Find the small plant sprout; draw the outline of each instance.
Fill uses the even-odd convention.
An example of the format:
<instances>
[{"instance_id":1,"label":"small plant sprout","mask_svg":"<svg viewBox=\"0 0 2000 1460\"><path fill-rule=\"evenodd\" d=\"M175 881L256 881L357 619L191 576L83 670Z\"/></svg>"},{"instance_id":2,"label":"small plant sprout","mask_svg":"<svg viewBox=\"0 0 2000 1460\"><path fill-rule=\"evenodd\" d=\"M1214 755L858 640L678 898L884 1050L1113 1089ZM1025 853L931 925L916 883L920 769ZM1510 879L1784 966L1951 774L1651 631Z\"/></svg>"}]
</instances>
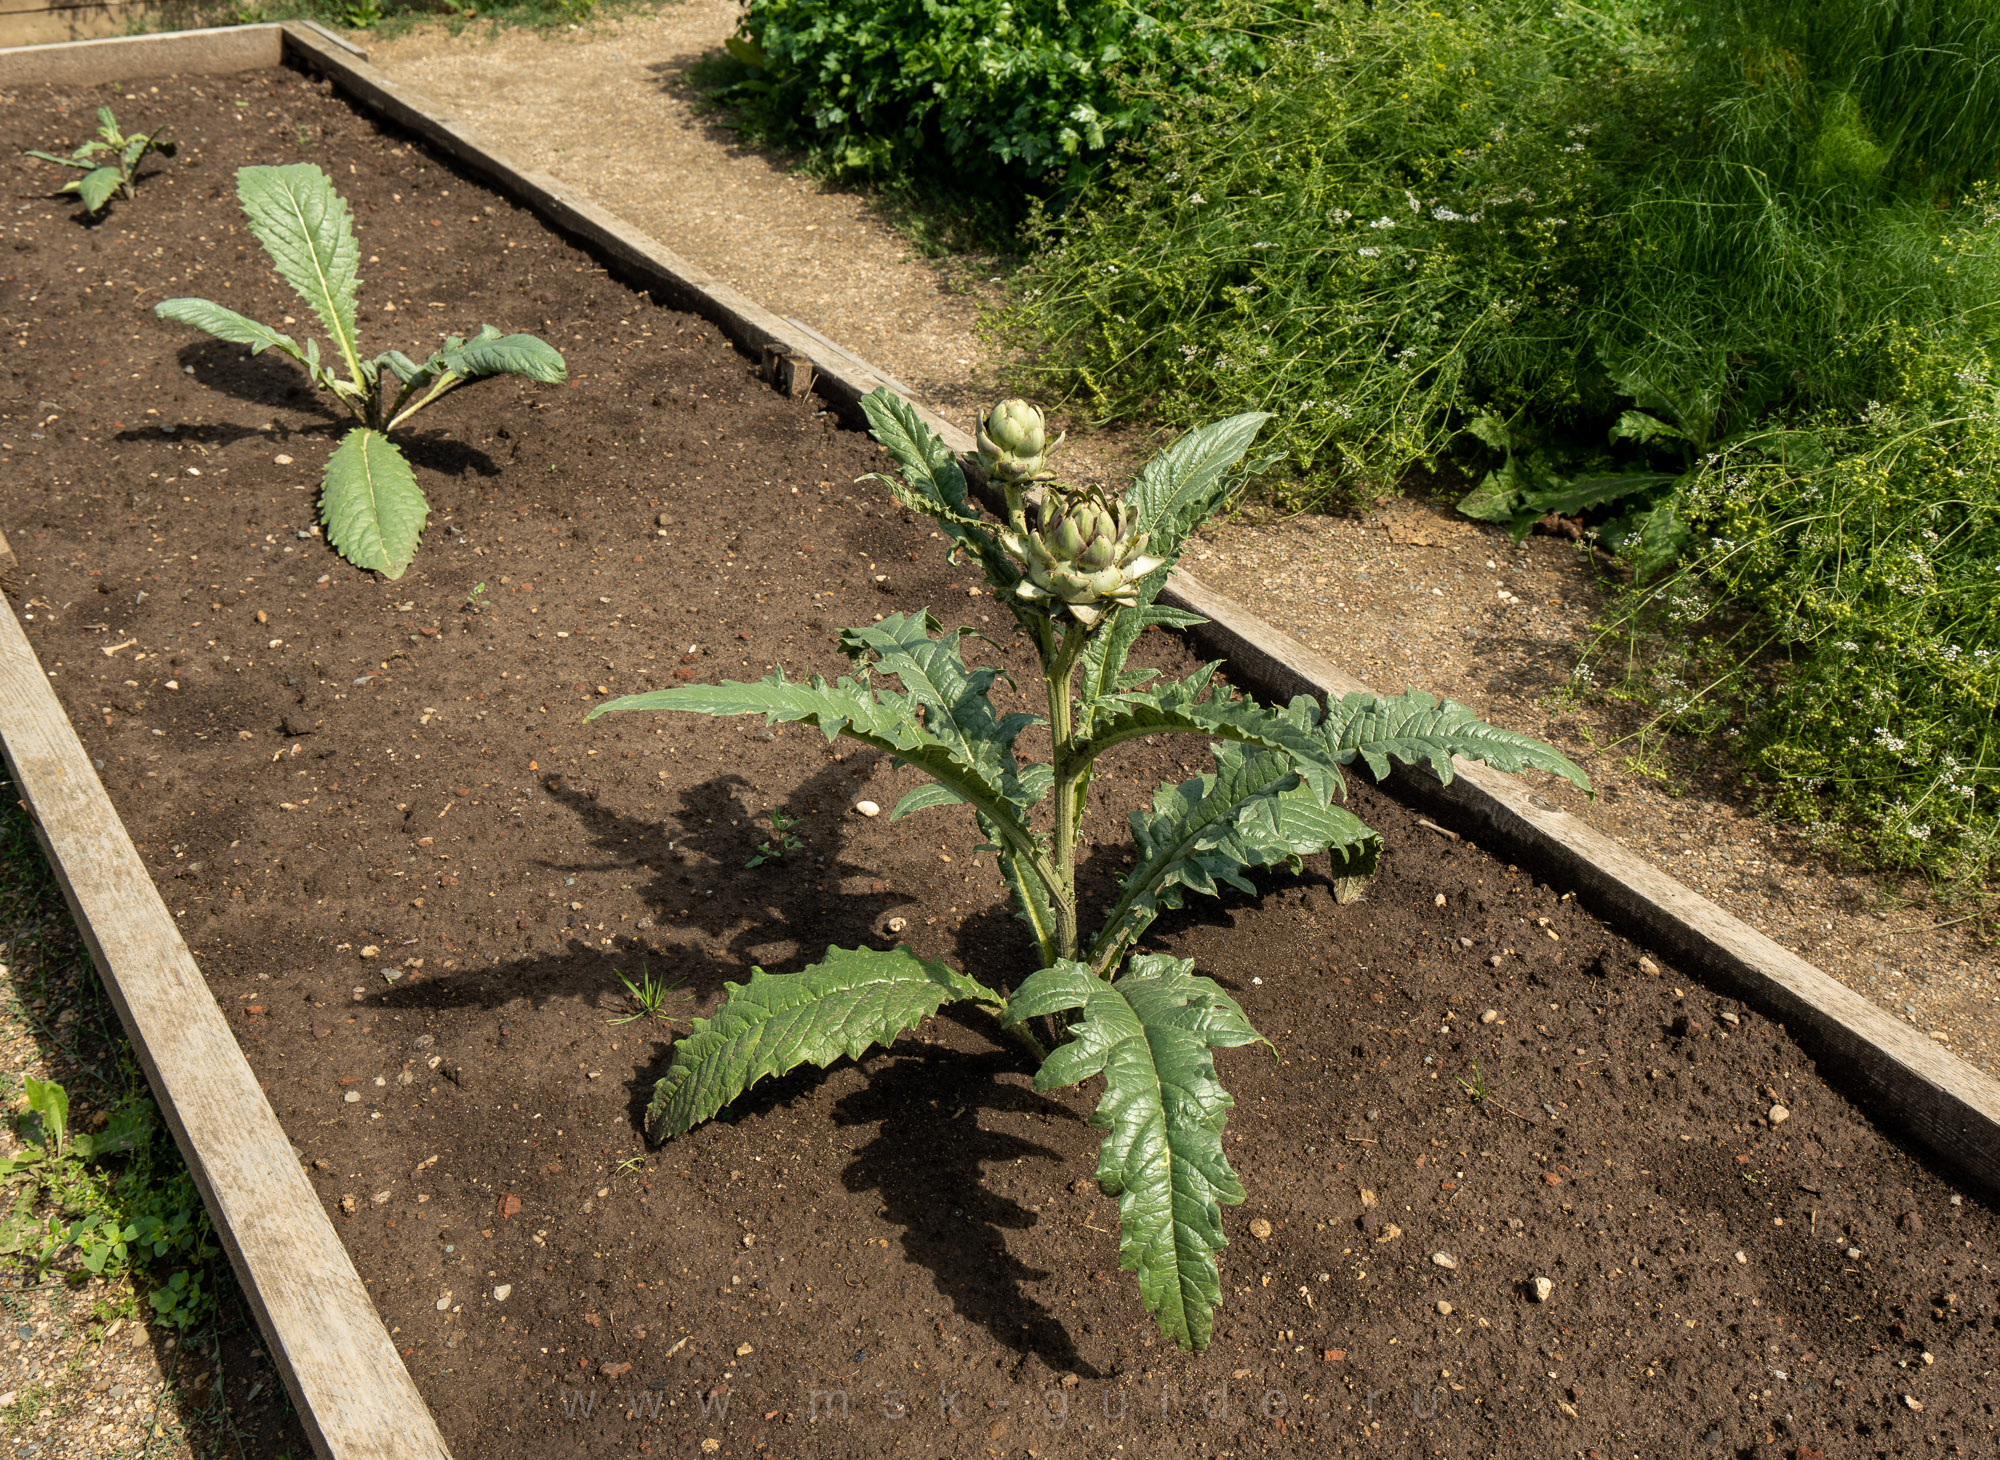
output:
<instances>
[{"instance_id":1,"label":"small plant sprout","mask_svg":"<svg viewBox=\"0 0 2000 1460\"><path fill-rule=\"evenodd\" d=\"M530 334L505 335L487 325L471 338L449 337L421 363L394 349L364 360L355 326L360 254L346 203L315 163L239 168L236 188L251 230L267 251L278 273L311 307L332 340L344 378L322 356L318 340L309 337L302 346L288 336L205 299L175 298L155 306L158 317L185 323L227 342L249 345L253 355L272 348L303 366L315 384L332 394L357 422L330 457L323 475L320 509L328 540L347 561L397 580L407 570L430 509L406 460L388 435L421 410L472 379L513 374L548 384L566 380L566 362L552 346Z\"/></svg>"},{"instance_id":2,"label":"small plant sprout","mask_svg":"<svg viewBox=\"0 0 2000 1460\"><path fill-rule=\"evenodd\" d=\"M1003 990L904 948L830 948L819 962L789 975L756 970L680 1040L646 1114L649 1135L668 1140L709 1119L749 1086L798 1066L858 1057L952 1004L983 1004L1036 1068L1034 1087L1044 1091L1104 1078L1092 1125L1103 1133L1095 1179L1120 1206L1120 1258L1163 1335L1189 1350L1206 1347L1221 1294L1222 1208L1246 1197L1226 1157L1222 1131L1234 1101L1222 1085L1212 1051L1265 1042L1234 998L1186 960L1140 947L1155 918L1194 897L1257 891L1248 874L1325 853L1335 878L1372 872L1381 838L1339 803L1354 761L1383 777L1394 760L1426 763L1447 780L1456 754L1510 769L1534 767L1584 783L1583 773L1550 746L1482 723L1465 707L1417 692L1263 706L1222 685L1213 663L1178 681L1127 664L1144 629L1202 622L1156 601L1189 534L1231 498L1266 414L1248 413L1199 428L1170 444L1118 498L1053 481L1042 414L1022 401L1005 402L978 423L984 468L1004 494L1004 521L981 517L957 460L907 403L879 389L862 402L876 436L901 469L880 479L901 506L934 518L956 557L970 557L1010 611L1041 666L1034 713L996 707L990 695L1002 671L964 662L962 629L944 630L928 611L893 615L842 634L854 676L794 684L779 670L760 682L678 686L610 701L590 714L670 710L804 723L877 749L930 778L890 811L891 821L934 808L963 808L975 818L1033 940L1033 961ZM1214 769L1160 787L1128 817L1137 845L1109 907L1086 907L1076 881L1079 828L1100 760L1131 741L1179 735L1207 744ZM1023 761L1017 740L1032 725L1047 734L1048 762ZM1024 491L1041 483L1032 523Z\"/></svg>"},{"instance_id":3,"label":"small plant sprout","mask_svg":"<svg viewBox=\"0 0 2000 1460\"><path fill-rule=\"evenodd\" d=\"M491 606L486 582L476 582L468 593L464 601L464 609L469 613L478 614Z\"/></svg>"},{"instance_id":4,"label":"small plant sprout","mask_svg":"<svg viewBox=\"0 0 2000 1460\"><path fill-rule=\"evenodd\" d=\"M666 1011L667 999L685 980L666 981L652 976L643 962L640 981L636 983L620 971L614 969L628 993L636 1011L631 1014L608 1021L611 1025L618 1026L644 1019L670 1020L673 1016Z\"/></svg>"},{"instance_id":5,"label":"small plant sprout","mask_svg":"<svg viewBox=\"0 0 2000 1460\"><path fill-rule=\"evenodd\" d=\"M769 813L775 835L773 840L759 843L755 853L745 864L746 869L754 868L768 862L780 862L790 853L802 850L806 844L789 830L798 824L799 818L789 818L782 809L775 808Z\"/></svg>"},{"instance_id":6,"label":"small plant sprout","mask_svg":"<svg viewBox=\"0 0 2000 1460\"><path fill-rule=\"evenodd\" d=\"M160 139L158 133L123 134L110 107L98 109L98 137L84 142L69 157L30 149L25 155L76 170L82 174L66 183L59 191L78 195L87 216L97 215L117 196L133 199L139 166L150 152L170 157L178 150L175 143Z\"/></svg>"}]
</instances>

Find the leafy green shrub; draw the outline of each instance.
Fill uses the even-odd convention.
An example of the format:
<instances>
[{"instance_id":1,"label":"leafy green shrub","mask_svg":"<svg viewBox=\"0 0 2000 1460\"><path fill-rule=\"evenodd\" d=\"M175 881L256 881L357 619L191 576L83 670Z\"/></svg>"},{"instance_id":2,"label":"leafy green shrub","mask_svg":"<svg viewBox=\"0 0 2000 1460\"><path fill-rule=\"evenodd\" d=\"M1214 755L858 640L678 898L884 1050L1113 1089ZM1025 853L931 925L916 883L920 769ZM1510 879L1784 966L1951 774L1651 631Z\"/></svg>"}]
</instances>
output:
<instances>
[{"instance_id":1,"label":"leafy green shrub","mask_svg":"<svg viewBox=\"0 0 2000 1460\"><path fill-rule=\"evenodd\" d=\"M1896 405L1871 403L1858 412L1819 412L1790 425L1745 434L1705 458L1677 499L1690 520L1694 546L1677 570L1625 594L1585 672L1609 669L1608 686L1642 692L1671 727L1735 740L1770 778L1777 811L1884 865L1928 871L1970 888L2000 860L2000 470L2000 393L1957 353L1904 331L1895 351L1904 364ZM1655 647L1663 635L1693 651L1662 656Z\"/></svg>"},{"instance_id":2,"label":"leafy green shrub","mask_svg":"<svg viewBox=\"0 0 2000 1460\"><path fill-rule=\"evenodd\" d=\"M1213 664L1176 683L1126 664L1145 627L1200 622L1155 601L1187 535L1231 497L1244 455L1267 417L1250 412L1189 432L1146 467L1118 502L1049 482L1031 530L1023 487L1052 475L1041 413L1010 401L980 422L983 465L1006 492L1006 520L997 528L977 514L955 457L901 399L879 390L863 401L873 429L902 470L884 482L901 506L936 519L955 557L973 558L1039 657L1048 716L999 710L989 696L1002 671L963 662L961 629L944 632L927 611L846 630L841 639L859 675L795 685L780 670L761 682L678 687L612 700L590 714L667 710L808 724L889 753L931 779L892 809L891 820L933 807L964 806L974 814L1035 943L1035 967L1008 993L905 949L830 949L821 961L791 975L755 970L683 1038L647 1112L648 1133L664 1141L708 1119L754 1083L800 1066L857 1057L952 1004L985 1005L1037 1063L1036 1089L1062 1088L1101 1074L1099 1187L1120 1201L1121 1257L1164 1335L1186 1348L1205 1348L1220 1295L1221 1206L1245 1199L1221 1142L1230 1100L1210 1051L1263 1041L1231 997L1186 961L1136 949L1158 913L1228 886L1254 892L1247 873L1327 851L1339 876L1372 873L1381 838L1340 805L1344 769L1361 759L1379 778L1393 759L1426 763L1448 781L1453 755L1584 778L1562 755L1419 692L1267 707L1215 685ZM1178 733L1209 742L1216 769L1161 788L1130 817L1137 853L1113 904L1091 929L1075 883L1078 832L1098 758L1131 740ZM1023 764L1017 737L1038 724L1049 730L1051 761ZM1060 1014L1055 1047L1047 1049L1030 1025ZM901 691L875 687L876 673L899 682Z\"/></svg>"},{"instance_id":3,"label":"leafy green shrub","mask_svg":"<svg viewBox=\"0 0 2000 1460\"><path fill-rule=\"evenodd\" d=\"M320 509L329 542L350 562L397 580L408 568L430 508L406 460L387 434L452 390L473 380L507 374L555 384L567 378L563 357L532 334L503 335L489 325L469 340L451 336L421 364L395 349L364 361L355 324L360 255L347 204L318 165L303 163L280 167L250 166L238 170L238 193L251 230L265 248L278 272L318 316L348 374L343 378L323 362L316 338L301 346L288 336L205 299L175 298L156 305L157 317L189 324L221 340L250 346L252 355L273 348L303 366L314 383L332 394L357 422L328 461L323 477Z\"/></svg>"},{"instance_id":4,"label":"leafy green shrub","mask_svg":"<svg viewBox=\"0 0 2000 1460\"><path fill-rule=\"evenodd\" d=\"M1138 136L1158 109L1155 95L1131 82L1142 76L1184 88L1200 67L1237 66L1254 50L1254 37L1240 29L1195 30L1182 15L1098 0L750 0L726 62L706 70L711 89L734 106L743 125L760 140L803 146L820 169L835 177L904 184L979 201L999 226L1020 221L1030 198L1077 176L1119 140Z\"/></svg>"},{"instance_id":5,"label":"leafy green shrub","mask_svg":"<svg viewBox=\"0 0 2000 1460\"><path fill-rule=\"evenodd\" d=\"M1393 481L1410 465L1456 451L1485 476L1463 508L1524 533L1544 512L1584 514L1600 540L1652 576L1715 536L1741 541L1713 484L1736 477L1770 510L1799 466L1747 468L1790 432L1809 431L1832 455L1808 477L1822 490L1857 491L1847 451L1884 465L1855 422L1872 407L1893 413L1926 443L1977 433L1968 402L1923 383L1939 373L1989 379L2000 316L2000 229L1982 187L2000 157L2000 13L1985 5L1916 8L1847 0L1708 7L1629 0L1594 7L1388 0L1318 13L1269 45L1263 71L1174 101L1147 135L1061 219L1047 220L999 336L1022 353L1021 374L1107 420L1272 408L1300 495ZM2000 652L2000 617L1958 622L1950 605L1916 618L1859 589L1846 557L1772 526L1753 575L1724 569L1725 606L1768 608L1767 628L1805 629L1790 601L1841 602L1849 623L1825 642L1904 642L1922 626L1953 634L1876 666L1900 704L1933 704L1940 684L1915 666L1949 650ZM1875 842L1910 774L1857 747L1829 703L1792 719L1756 755L1769 770L1818 784L1817 801L1782 797L1795 814L1840 815ZM1896 453L1870 520L1915 524L1996 489L1918 467L1914 446ZM1976 785L2000 782L1971 691L1928 723ZM1973 795L1968 819L1916 817L1931 833L1890 856L1943 870L1956 838L1991 847L1991 803ZM1822 638L1771 641L1779 683L1806 694ZM1970 446L1956 469L1978 475L2000 468ZM1747 682L1749 662L1711 665Z\"/></svg>"}]
</instances>

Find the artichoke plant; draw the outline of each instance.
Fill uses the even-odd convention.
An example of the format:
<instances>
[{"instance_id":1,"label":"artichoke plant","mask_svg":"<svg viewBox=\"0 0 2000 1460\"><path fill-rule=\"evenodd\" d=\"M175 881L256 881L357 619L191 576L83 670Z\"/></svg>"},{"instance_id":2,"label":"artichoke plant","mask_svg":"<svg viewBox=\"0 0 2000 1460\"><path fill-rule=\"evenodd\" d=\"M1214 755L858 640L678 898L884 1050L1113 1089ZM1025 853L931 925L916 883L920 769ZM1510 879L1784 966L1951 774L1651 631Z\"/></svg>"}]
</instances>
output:
<instances>
[{"instance_id":1,"label":"artichoke plant","mask_svg":"<svg viewBox=\"0 0 2000 1460\"><path fill-rule=\"evenodd\" d=\"M1417 692L1259 704L1218 683L1212 663L1175 682L1127 660L1146 628L1191 627L1202 620L1155 600L1191 531L1226 504L1264 413L1243 414L1191 431L1149 464L1115 505L1101 494L1049 486L1031 534L1019 513L1020 482L1043 471L1040 414L1003 405L982 421L981 450L1010 451L1010 526L1000 531L978 515L958 460L907 403L881 389L861 403L900 474L881 478L898 504L929 516L1009 602L1041 665L1047 717L993 704L1002 669L965 662L966 632L921 611L893 614L841 635L858 675L797 684L780 669L760 682L678 685L599 704L589 715L666 710L811 725L870 747L927 777L887 814L890 821L938 807L972 814L1033 941L1009 988L994 987L905 946L838 948L793 973L752 972L680 1040L646 1114L648 1134L666 1141L712 1118L745 1090L797 1067L859 1058L949 1007L982 1006L1032 1065L1039 1092L1100 1077L1098 1188L1119 1203L1119 1258L1166 1339L1194 1351L1208 1345L1222 1294L1223 1209L1246 1199L1223 1138L1232 1104L1213 1052L1265 1042L1229 991L1165 949L1141 946L1158 916L1229 888L1255 894L1254 872L1301 871L1304 858L1323 853L1333 878L1366 878L1375 868L1382 839L1338 802L1356 760L1383 777L1394 759L1428 764L1448 781L1456 754L1510 770L1533 766L1585 784L1581 771L1549 746L1482 723L1467 708ZM1128 818L1136 841L1115 901L1105 909L1086 903L1076 882L1082 820L1099 760L1130 741L1184 734L1209 747L1214 769L1162 785ZM1018 738L1033 724L1046 728L1049 760L1023 761Z\"/></svg>"},{"instance_id":2,"label":"artichoke plant","mask_svg":"<svg viewBox=\"0 0 2000 1460\"><path fill-rule=\"evenodd\" d=\"M1111 502L1095 487L1070 491L1048 490L1041 499L1039 531L1001 533L1002 546L1025 566L1026 576L1015 587L1016 596L1031 602L1052 600L1088 629L1100 622L1108 606L1136 607L1141 582L1166 560L1144 554L1150 535L1134 529L1134 509L1128 504Z\"/></svg>"},{"instance_id":3,"label":"artichoke plant","mask_svg":"<svg viewBox=\"0 0 2000 1460\"><path fill-rule=\"evenodd\" d=\"M1049 441L1043 412L1024 400L1011 397L995 406L984 417L975 419L975 439L981 464L988 476L1009 491L1010 502L1022 483L1045 480L1054 475L1047 467L1047 460L1066 438L1066 432Z\"/></svg>"}]
</instances>

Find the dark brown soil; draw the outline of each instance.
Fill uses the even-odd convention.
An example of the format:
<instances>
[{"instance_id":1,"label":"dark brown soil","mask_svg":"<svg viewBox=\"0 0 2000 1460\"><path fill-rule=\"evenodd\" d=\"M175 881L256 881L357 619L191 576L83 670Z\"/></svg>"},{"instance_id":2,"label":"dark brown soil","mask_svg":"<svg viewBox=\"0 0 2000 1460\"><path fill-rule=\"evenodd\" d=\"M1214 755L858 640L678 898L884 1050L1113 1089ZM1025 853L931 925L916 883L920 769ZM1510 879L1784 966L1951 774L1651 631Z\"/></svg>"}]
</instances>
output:
<instances>
[{"instance_id":1,"label":"dark brown soil","mask_svg":"<svg viewBox=\"0 0 2000 1460\"><path fill-rule=\"evenodd\" d=\"M1665 971L1553 890L1360 787L1354 800L1390 849L1363 902L1337 906L1321 867L1161 924L1155 940L1229 986L1282 1053L1219 1057L1239 1106L1227 1140L1250 1200L1227 1216L1226 1299L1207 1355L1163 1350L1116 1261L1115 1206L1092 1185L1091 1089L1044 1096L987 1023L942 1019L861 1063L772 1083L669 1149L648 1150L637 1123L673 1031L629 1014L619 974L679 979L678 1013L701 1012L752 965L794 970L830 944L905 941L995 982L1017 981L1028 949L972 828L944 811L893 824L850 814L857 797L893 805L912 775L796 728L630 716L583 726L592 702L673 680L838 670L837 627L918 606L998 632L1000 615L864 474L883 463L868 441L762 388L711 328L626 291L584 255L299 77L283 74L10 99L5 144L73 143L100 100L169 126L190 148L93 228L22 164L9 229L0 519L16 544L26 627L458 1455L1244 1454L1994 1454L1999 1341L1992 1210L1910 1156L1823 1082L1780 1028ZM309 535L314 483L338 431L282 362L195 340L149 315L163 293L203 292L263 319L299 314L237 220L234 167L304 158L326 164L357 206L369 340L415 352L482 321L545 332L570 355L571 387L489 383L448 400L409 442L436 517L408 577L391 584L354 571ZM1123 811L1159 777L1199 768L1193 745L1138 746L1099 781L1097 888L1118 870ZM746 871L775 808L799 819L800 850ZM1186 649L1163 639L1150 662L1185 670Z\"/></svg>"}]
</instances>

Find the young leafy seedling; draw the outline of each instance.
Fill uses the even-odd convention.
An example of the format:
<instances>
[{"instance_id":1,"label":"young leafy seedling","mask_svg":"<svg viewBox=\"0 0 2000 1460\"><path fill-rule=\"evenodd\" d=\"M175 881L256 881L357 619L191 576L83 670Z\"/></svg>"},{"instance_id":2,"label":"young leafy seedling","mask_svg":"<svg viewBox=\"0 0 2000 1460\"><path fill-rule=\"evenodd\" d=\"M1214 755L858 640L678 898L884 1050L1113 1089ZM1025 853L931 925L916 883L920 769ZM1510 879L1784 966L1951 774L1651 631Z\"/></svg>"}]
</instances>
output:
<instances>
[{"instance_id":1,"label":"young leafy seedling","mask_svg":"<svg viewBox=\"0 0 2000 1460\"><path fill-rule=\"evenodd\" d=\"M934 517L957 555L971 556L1040 658L1047 717L997 710L989 696L1002 671L963 662L960 630L945 632L929 613L897 614L842 635L857 676L793 684L780 670L760 682L678 687L612 700L590 714L667 709L809 724L880 750L931 778L893 808L891 821L930 807L965 806L974 814L1035 942L1036 963L1006 992L905 949L837 948L797 974L753 973L683 1037L647 1111L648 1134L663 1141L706 1121L752 1084L799 1066L858 1056L954 1003L984 1004L1036 1064L1035 1088L1048 1090L1103 1076L1103 1094L1089 1124L1104 1132L1095 1179L1120 1204L1120 1255L1163 1334L1190 1350L1206 1346L1220 1295L1221 1206L1245 1200L1221 1139L1232 1100L1219 1079L1211 1051L1265 1041L1229 993L1181 959L1136 947L1159 913L1228 887L1255 893L1246 873L1328 852L1336 879L1372 873L1381 838L1341 805L1345 769L1360 759L1379 779L1395 760L1426 763L1448 782L1454 754L1510 769L1536 767L1584 784L1583 772L1548 745L1481 723L1468 708L1418 692L1263 706L1217 683L1214 663L1177 682L1126 664L1144 629L1202 622L1156 601L1188 535L1229 500L1265 414L1244 414L1189 432L1153 460L1118 500L1052 483L1042 415L1022 401L1004 402L978 424L982 465L1006 495L1004 523L980 518L957 460L907 403L879 389L863 402L876 437L901 466L900 478L880 478L903 507ZM1088 930L1075 879L1079 827L1098 760L1128 741L1181 734L1209 743L1215 770L1161 788L1130 816L1137 855L1109 912ZM1054 751L1049 763L1023 763L1015 746L1028 726L1045 727ZM1046 1051L1028 1022L1060 1015L1059 1043ZM1046 481L1032 530L1023 491Z\"/></svg>"},{"instance_id":2,"label":"young leafy seedling","mask_svg":"<svg viewBox=\"0 0 2000 1460\"><path fill-rule=\"evenodd\" d=\"M400 579L413 556L430 507L390 433L445 394L475 379L514 374L548 384L566 380L566 363L555 349L532 334L503 335L488 325L472 338L450 337L421 364L395 349L363 360L356 328L359 252L347 204L317 164L239 168L238 195L250 226L280 274L312 309L332 339L345 379L323 360L318 340L309 337L302 346L288 336L205 299L171 298L155 306L158 317L189 324L221 340L250 346L252 355L273 348L305 367L313 382L333 395L357 421L328 461L323 477L320 509L328 540L350 563Z\"/></svg>"},{"instance_id":3,"label":"young leafy seedling","mask_svg":"<svg viewBox=\"0 0 2000 1460\"><path fill-rule=\"evenodd\" d=\"M782 862L789 853L803 850L805 843L789 830L796 825L799 819L788 817L782 809L774 808L770 813L775 839L758 844L755 854L745 863L746 869L753 869L767 862Z\"/></svg>"},{"instance_id":4,"label":"young leafy seedling","mask_svg":"<svg viewBox=\"0 0 2000 1460\"><path fill-rule=\"evenodd\" d=\"M160 139L158 133L136 133L128 137L123 134L110 107L98 109L99 137L84 142L68 157L37 150L26 151L28 156L78 170L82 175L63 185L59 192L78 194L87 216L100 213L116 195L133 199L138 168L149 152L173 157L178 145Z\"/></svg>"}]
</instances>

